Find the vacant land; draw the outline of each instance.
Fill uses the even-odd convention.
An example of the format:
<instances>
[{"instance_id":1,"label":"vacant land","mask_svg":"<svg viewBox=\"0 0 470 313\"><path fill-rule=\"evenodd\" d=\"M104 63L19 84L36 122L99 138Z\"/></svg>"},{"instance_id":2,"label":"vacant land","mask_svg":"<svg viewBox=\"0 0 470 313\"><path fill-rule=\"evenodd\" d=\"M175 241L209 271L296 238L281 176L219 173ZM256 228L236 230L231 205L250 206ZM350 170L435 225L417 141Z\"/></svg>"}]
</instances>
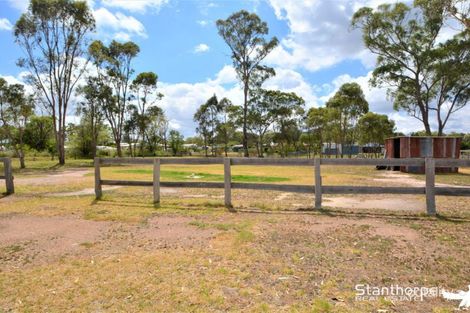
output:
<instances>
[{"instance_id":1,"label":"vacant land","mask_svg":"<svg viewBox=\"0 0 470 313\"><path fill-rule=\"evenodd\" d=\"M264 312L452 312L459 303L437 298L424 301L404 302L381 299L374 301L355 301L355 284L441 287L452 290L465 289L470 282L470 199L462 197L437 197L439 217L425 217L424 196L357 196L353 195L327 196L322 211L312 211L313 195L265 191L233 190L233 200L238 212L230 213L223 209L223 190L162 188L162 204L156 208L152 203L151 187L105 187L103 200L94 200L91 160L73 160L64 168L53 167L53 162L41 159L27 162L29 169L15 172L15 194L0 199L0 312L126 311L169 312L247 311ZM325 167L321 169L325 185L419 186L423 183L423 176L380 171L370 167ZM313 185L313 168L293 167L261 167L239 166L232 168L233 181ZM223 169L218 165L182 166L162 166L162 179L168 181L222 181ZM115 166L102 168L102 179L152 180L150 166ZM437 183L451 185L470 185L470 172L467 168L459 174L437 176Z\"/></svg>"}]
</instances>

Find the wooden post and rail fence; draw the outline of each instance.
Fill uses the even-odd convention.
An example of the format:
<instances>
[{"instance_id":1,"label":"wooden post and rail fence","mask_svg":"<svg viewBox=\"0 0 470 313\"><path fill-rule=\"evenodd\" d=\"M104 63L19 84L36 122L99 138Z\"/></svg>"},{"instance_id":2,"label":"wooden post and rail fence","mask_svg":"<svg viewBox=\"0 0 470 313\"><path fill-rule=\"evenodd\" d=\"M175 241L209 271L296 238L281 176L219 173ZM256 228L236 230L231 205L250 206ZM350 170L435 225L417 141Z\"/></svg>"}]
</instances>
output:
<instances>
[{"instance_id":1,"label":"wooden post and rail fence","mask_svg":"<svg viewBox=\"0 0 470 313\"><path fill-rule=\"evenodd\" d=\"M9 195L14 193L14 183L13 178L14 180L12 169L11 158L6 157L2 157L1 159L0 157L0 162L3 162L4 168L4 174L0 175L0 179L4 179L5 180L6 190L6 194Z\"/></svg>"},{"instance_id":2,"label":"wooden post and rail fence","mask_svg":"<svg viewBox=\"0 0 470 313\"><path fill-rule=\"evenodd\" d=\"M214 188L224 189L224 201L227 208L232 209L231 189L273 190L278 191L304 193L310 193L314 195L314 207L319 210L322 206L322 194L426 194L426 208L429 215L436 215L436 195L457 196L470 196L470 187L435 187L435 167L470 167L470 160L425 158L369 159L287 159L265 158L95 158L94 162L95 170L95 194L97 199L102 198L102 185L127 186L152 186L154 203L160 203L160 187ZM393 187L371 186L326 186L322 184L321 165L344 166L425 166L425 187ZM232 182L231 175L231 167L241 165L268 166L301 166L313 168L314 185L269 184L253 183L240 183ZM201 165L214 164L224 165L224 182L169 182L160 180L160 166L169 164ZM118 165L120 164L144 164L153 165L153 181L106 180L101 178L100 165Z\"/></svg>"}]
</instances>

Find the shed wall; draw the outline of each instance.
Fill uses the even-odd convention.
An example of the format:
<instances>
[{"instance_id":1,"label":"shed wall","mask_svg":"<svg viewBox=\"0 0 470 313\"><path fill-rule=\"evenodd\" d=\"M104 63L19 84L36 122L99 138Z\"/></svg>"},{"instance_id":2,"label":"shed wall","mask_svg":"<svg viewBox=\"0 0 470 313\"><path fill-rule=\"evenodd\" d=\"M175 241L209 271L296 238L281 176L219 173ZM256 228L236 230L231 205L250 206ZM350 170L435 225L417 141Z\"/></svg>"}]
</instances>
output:
<instances>
[{"instance_id":1,"label":"shed wall","mask_svg":"<svg viewBox=\"0 0 470 313\"><path fill-rule=\"evenodd\" d=\"M460 150L461 138L455 137L397 137L395 138L390 138L386 139L385 146L387 150L386 155L387 158L393 158L395 154L402 158L423 158L427 157L442 158L453 158L458 159L460 155ZM424 173L424 167L412 166L404 166L400 167L401 172L420 173ZM453 173L458 172L458 168L436 168L436 173ZM399 139L399 154L395 150L398 146L393 143Z\"/></svg>"}]
</instances>

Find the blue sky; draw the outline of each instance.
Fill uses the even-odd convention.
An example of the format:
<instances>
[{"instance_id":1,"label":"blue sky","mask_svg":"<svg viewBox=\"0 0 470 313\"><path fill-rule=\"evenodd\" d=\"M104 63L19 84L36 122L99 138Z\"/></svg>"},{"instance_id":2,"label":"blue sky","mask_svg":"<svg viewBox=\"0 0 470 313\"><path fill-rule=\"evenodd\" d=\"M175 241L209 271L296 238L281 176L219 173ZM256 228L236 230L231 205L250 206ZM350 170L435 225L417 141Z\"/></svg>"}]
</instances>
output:
<instances>
[{"instance_id":1,"label":"blue sky","mask_svg":"<svg viewBox=\"0 0 470 313\"><path fill-rule=\"evenodd\" d=\"M195 126L191 119L197 107L214 93L219 97L228 97L235 103L241 103L241 92L231 65L230 52L222 39L218 36L215 21L241 9L256 12L269 26L271 36L276 36L281 42L280 46L268 56L265 63L276 68L277 76L266 83L266 88L276 88L286 91L294 91L305 99L308 107L322 105L343 82L356 81L363 87L372 111L387 114L396 121L399 130L406 132L422 129L417 121L403 113L394 112L391 103L387 98L385 89L369 88L368 81L376 59L363 46L360 33L350 29L349 22L354 11L363 6L375 6L388 0L313 0L307 1L291 0L196 1L180 0L89 0L89 5L93 10L98 30L90 37L108 42L113 39L123 41L132 40L140 46L141 52L134 62L135 72L154 71L159 75L160 90L165 96L159 104L166 112L173 128L179 129L186 136L193 135ZM28 0L0 0L0 75L12 82L21 81L21 70L14 63L23 53L14 42L11 27L26 8ZM470 111L466 109L459 112L449 124L449 130L470 131L466 122L470 116ZM73 110L70 114L73 121Z\"/></svg>"}]
</instances>

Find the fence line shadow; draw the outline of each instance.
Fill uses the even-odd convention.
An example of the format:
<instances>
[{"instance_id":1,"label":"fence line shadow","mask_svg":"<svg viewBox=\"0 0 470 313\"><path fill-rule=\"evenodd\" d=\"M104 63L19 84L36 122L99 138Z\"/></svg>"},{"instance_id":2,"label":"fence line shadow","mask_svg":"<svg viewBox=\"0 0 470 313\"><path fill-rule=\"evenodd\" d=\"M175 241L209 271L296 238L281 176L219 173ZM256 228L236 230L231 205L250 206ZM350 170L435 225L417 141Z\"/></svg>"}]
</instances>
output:
<instances>
[{"instance_id":1,"label":"fence line shadow","mask_svg":"<svg viewBox=\"0 0 470 313\"><path fill-rule=\"evenodd\" d=\"M301 215L322 216L335 217L358 218L358 219L365 218L388 219L416 221L442 221L457 224L470 223L470 217L454 216L439 214L435 216L429 216L424 213L411 214L407 213L399 212L392 213L383 211L372 212L372 211L345 210L326 208L318 209L314 209L310 207L299 208L295 210L265 210L254 207L250 208L244 207L234 207L229 210L222 208L224 204L219 204L209 207L203 204L186 205L182 204L177 207L171 204L167 208L165 203L156 204L149 202L142 203L128 202L116 199L94 199L90 205L96 205L100 203L113 206L128 207L152 208L165 210L170 209L176 211L206 211L212 209L217 209L226 210L226 212L231 214L236 213L241 213L267 215Z\"/></svg>"},{"instance_id":2,"label":"fence line shadow","mask_svg":"<svg viewBox=\"0 0 470 313\"><path fill-rule=\"evenodd\" d=\"M236 212L244 213L259 214L288 215L305 215L320 216L337 217L360 218L373 218L386 219L407 220L424 221L431 220L429 221L435 220L459 224L466 223L470 223L470 218L459 216L449 216L438 214L435 216L428 216L423 213L412 215L409 214L405 215L393 214L385 212L370 212L346 211L342 210L322 208L323 209L304 208L300 208L296 210L280 210L276 211L262 210L254 208L236 208Z\"/></svg>"}]
</instances>

